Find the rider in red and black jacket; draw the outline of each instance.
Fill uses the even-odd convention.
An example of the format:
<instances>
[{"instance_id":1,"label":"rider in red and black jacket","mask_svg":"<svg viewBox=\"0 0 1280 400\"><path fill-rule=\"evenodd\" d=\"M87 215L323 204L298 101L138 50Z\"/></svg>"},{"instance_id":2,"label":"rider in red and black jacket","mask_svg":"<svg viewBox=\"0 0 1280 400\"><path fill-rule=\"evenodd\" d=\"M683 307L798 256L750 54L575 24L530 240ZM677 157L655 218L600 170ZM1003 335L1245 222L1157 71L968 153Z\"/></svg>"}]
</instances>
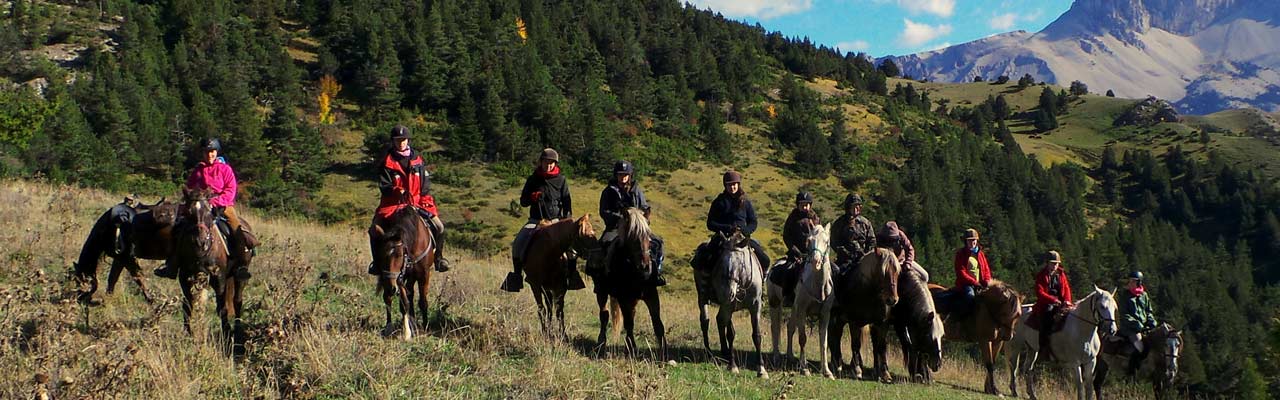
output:
<instances>
[{"instance_id":1,"label":"rider in red and black jacket","mask_svg":"<svg viewBox=\"0 0 1280 400\"><path fill-rule=\"evenodd\" d=\"M435 239L435 270L442 272L449 270L448 263L442 254L445 243L445 228L439 217L437 206L430 189L430 176L422 157L409 146L410 133L407 127L398 124L391 130L391 144L382 158L378 159L380 202L369 231L406 205L416 207L431 229ZM371 264L369 274L377 274L375 267Z\"/></svg>"},{"instance_id":2,"label":"rider in red and black jacket","mask_svg":"<svg viewBox=\"0 0 1280 400\"><path fill-rule=\"evenodd\" d=\"M1049 339L1053 328L1054 314L1061 309L1068 309L1074 306L1071 291L1066 273L1061 265L1062 259L1060 254L1056 251L1049 251L1045 256L1045 264L1036 276L1035 281L1037 299L1029 319L1039 321L1040 348L1042 353L1051 354L1048 350L1050 345Z\"/></svg>"}]
</instances>

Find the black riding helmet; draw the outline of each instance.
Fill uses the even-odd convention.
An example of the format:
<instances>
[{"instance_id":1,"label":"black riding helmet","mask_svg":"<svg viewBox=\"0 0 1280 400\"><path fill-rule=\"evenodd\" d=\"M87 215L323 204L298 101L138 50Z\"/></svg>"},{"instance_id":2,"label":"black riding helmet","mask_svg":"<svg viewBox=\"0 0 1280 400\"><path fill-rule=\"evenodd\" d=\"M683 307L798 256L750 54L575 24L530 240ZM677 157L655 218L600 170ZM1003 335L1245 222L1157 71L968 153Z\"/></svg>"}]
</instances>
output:
<instances>
[{"instance_id":1,"label":"black riding helmet","mask_svg":"<svg viewBox=\"0 0 1280 400\"><path fill-rule=\"evenodd\" d=\"M216 138L205 138L200 143L200 148L204 151L214 150L221 151L221 146L220 141Z\"/></svg>"},{"instance_id":2,"label":"black riding helmet","mask_svg":"<svg viewBox=\"0 0 1280 400\"><path fill-rule=\"evenodd\" d=\"M402 139L406 139L410 138L410 132L408 128L402 125L395 125L391 130L390 134L393 141Z\"/></svg>"},{"instance_id":3,"label":"black riding helmet","mask_svg":"<svg viewBox=\"0 0 1280 400\"><path fill-rule=\"evenodd\" d=\"M1140 271L1135 271L1137 270L1133 271L1128 275L1128 279L1136 280L1141 282L1144 278L1144 274Z\"/></svg>"},{"instance_id":4,"label":"black riding helmet","mask_svg":"<svg viewBox=\"0 0 1280 400\"><path fill-rule=\"evenodd\" d=\"M804 191L800 191L802 192L797 193L795 203L805 203L812 204L814 201L814 197L811 192Z\"/></svg>"},{"instance_id":5,"label":"black riding helmet","mask_svg":"<svg viewBox=\"0 0 1280 400\"><path fill-rule=\"evenodd\" d=\"M630 175L634 174L634 166L629 162L624 160L620 160L615 163L613 169L614 175L623 174Z\"/></svg>"},{"instance_id":6,"label":"black riding helmet","mask_svg":"<svg viewBox=\"0 0 1280 400\"><path fill-rule=\"evenodd\" d=\"M858 193L852 193L847 195L844 201L843 206L847 208L854 205L861 205L864 203L863 199Z\"/></svg>"}]
</instances>

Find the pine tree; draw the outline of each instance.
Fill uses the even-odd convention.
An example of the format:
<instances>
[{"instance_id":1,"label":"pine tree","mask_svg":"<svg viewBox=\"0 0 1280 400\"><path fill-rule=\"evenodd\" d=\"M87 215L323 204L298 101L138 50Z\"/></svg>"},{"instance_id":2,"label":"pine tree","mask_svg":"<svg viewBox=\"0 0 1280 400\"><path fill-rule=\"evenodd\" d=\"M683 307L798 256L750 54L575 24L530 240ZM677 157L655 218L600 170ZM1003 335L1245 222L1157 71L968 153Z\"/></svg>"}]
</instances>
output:
<instances>
[{"instance_id":1,"label":"pine tree","mask_svg":"<svg viewBox=\"0 0 1280 400\"><path fill-rule=\"evenodd\" d=\"M735 162L731 136L724 128L719 104L714 103L706 103L698 119L698 135L705 144L705 153L713 160L721 164L731 164Z\"/></svg>"},{"instance_id":2,"label":"pine tree","mask_svg":"<svg viewBox=\"0 0 1280 400\"><path fill-rule=\"evenodd\" d=\"M878 69L884 76L892 78L893 77L898 77L901 73L899 66L891 59L887 59L882 62Z\"/></svg>"}]
</instances>

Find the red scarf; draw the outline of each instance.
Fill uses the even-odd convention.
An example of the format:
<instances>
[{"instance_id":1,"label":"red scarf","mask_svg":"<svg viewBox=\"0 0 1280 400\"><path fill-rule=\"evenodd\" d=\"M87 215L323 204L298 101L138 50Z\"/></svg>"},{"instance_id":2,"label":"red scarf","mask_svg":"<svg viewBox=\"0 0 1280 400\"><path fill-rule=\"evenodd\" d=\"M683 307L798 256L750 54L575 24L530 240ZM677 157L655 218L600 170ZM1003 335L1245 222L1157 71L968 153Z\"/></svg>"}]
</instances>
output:
<instances>
[{"instance_id":1,"label":"red scarf","mask_svg":"<svg viewBox=\"0 0 1280 400\"><path fill-rule=\"evenodd\" d=\"M549 172L544 168L540 167L536 169L535 174L539 177L543 179L548 179L553 178L560 175L561 171L559 165L554 165L551 171Z\"/></svg>"},{"instance_id":2,"label":"red scarf","mask_svg":"<svg viewBox=\"0 0 1280 400\"><path fill-rule=\"evenodd\" d=\"M1141 285L1139 285L1132 289L1130 289L1130 293L1135 297L1140 297L1145 291L1145 286Z\"/></svg>"}]
</instances>

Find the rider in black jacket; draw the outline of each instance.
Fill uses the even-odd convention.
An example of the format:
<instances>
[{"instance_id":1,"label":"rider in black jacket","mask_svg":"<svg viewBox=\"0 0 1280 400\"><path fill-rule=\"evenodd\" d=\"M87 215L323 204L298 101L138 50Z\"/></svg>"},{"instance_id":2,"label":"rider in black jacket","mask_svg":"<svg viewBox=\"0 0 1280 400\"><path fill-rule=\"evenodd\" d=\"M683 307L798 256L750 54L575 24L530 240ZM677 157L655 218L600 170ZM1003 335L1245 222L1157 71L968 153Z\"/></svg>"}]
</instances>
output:
<instances>
[{"instance_id":1,"label":"rider in black jacket","mask_svg":"<svg viewBox=\"0 0 1280 400\"><path fill-rule=\"evenodd\" d=\"M617 236L618 225L627 209L634 208L642 210L647 218L651 209L643 192L634 179L634 166L629 162L624 160L616 162L613 169L614 177L602 191L600 199L600 208L599 212L606 225L605 232L601 238L601 248L606 249ZM663 255L662 248L663 240L655 234L651 234L651 242L650 246L654 271L652 282L659 287L666 284L665 279L661 276Z\"/></svg>"}]
</instances>

